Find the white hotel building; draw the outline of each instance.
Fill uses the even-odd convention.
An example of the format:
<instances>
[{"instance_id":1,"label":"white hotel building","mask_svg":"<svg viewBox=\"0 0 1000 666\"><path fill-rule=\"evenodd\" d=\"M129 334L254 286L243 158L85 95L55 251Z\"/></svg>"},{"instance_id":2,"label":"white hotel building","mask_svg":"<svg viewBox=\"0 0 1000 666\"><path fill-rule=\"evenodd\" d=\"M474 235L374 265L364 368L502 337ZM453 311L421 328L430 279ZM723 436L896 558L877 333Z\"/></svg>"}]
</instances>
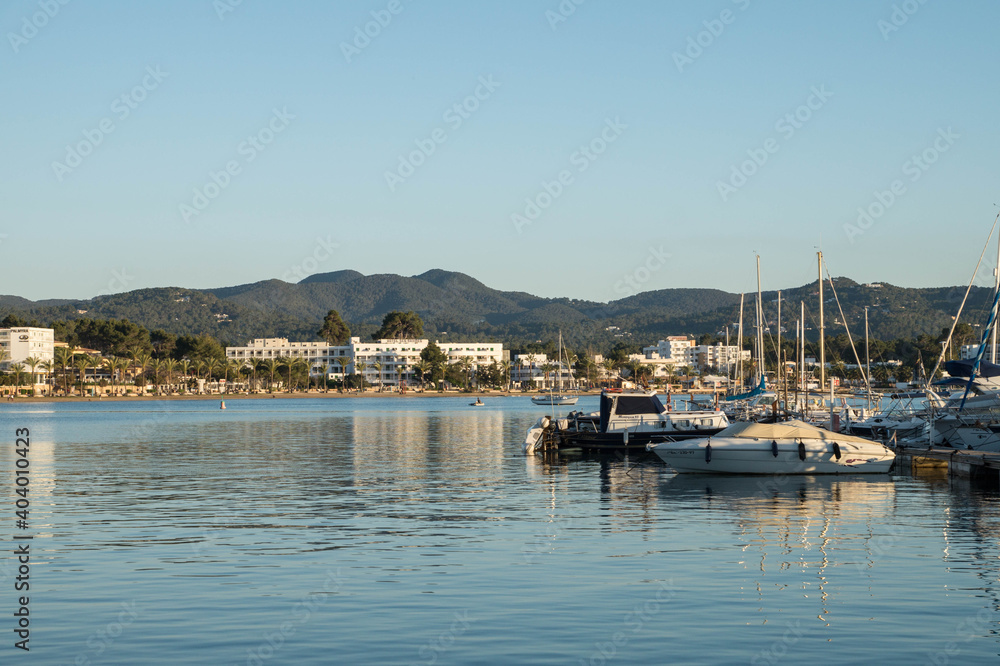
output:
<instances>
[{"instance_id":1,"label":"white hotel building","mask_svg":"<svg viewBox=\"0 0 1000 666\"><path fill-rule=\"evenodd\" d=\"M310 376L324 376L333 380L343 379L345 374L353 374L362 363L365 382L387 386L398 386L401 381L414 382L413 366L420 361L420 353L431 343L426 339L385 339L362 343L361 338L352 337L348 345L334 346L324 342L290 342L285 338L254 339L244 347L226 347L226 358L239 361L285 357L304 359L309 365ZM470 358L472 370L500 362L505 358L502 343L452 342L435 342L452 364L459 362L464 358ZM375 363L381 363L381 368L376 370Z\"/></svg>"},{"instance_id":2,"label":"white hotel building","mask_svg":"<svg viewBox=\"0 0 1000 666\"><path fill-rule=\"evenodd\" d=\"M719 368L725 368L729 366L735 366L739 359L749 360L751 356L750 350L742 350L737 346L727 346L720 343L713 345L696 345L695 341L684 336L671 336L664 340L660 340L656 346L643 347L644 358L638 357L641 362L671 364L676 368L687 366L702 371L710 367Z\"/></svg>"},{"instance_id":3,"label":"white hotel building","mask_svg":"<svg viewBox=\"0 0 1000 666\"><path fill-rule=\"evenodd\" d=\"M0 370L9 371L12 364L23 363L28 358L33 357L42 362L54 359L54 331L50 328L19 327L15 328L0 329L0 349L6 351L7 355L2 355L4 360L0 364ZM44 373L36 367L36 374Z\"/></svg>"},{"instance_id":4,"label":"white hotel building","mask_svg":"<svg viewBox=\"0 0 1000 666\"><path fill-rule=\"evenodd\" d=\"M549 360L546 354L523 354L514 356L510 369L510 380L515 386L533 382L540 388L549 389L561 386L568 387L573 380L571 369L566 365L554 360ZM554 368L547 373L542 368L550 364Z\"/></svg>"}]
</instances>

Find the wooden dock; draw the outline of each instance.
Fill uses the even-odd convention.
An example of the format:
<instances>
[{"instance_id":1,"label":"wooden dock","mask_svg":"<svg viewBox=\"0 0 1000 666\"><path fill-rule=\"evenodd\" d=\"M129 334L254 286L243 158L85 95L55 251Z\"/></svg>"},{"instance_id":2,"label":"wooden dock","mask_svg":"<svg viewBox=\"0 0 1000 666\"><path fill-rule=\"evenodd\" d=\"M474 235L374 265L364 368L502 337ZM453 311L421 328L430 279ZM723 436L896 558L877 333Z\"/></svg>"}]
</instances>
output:
<instances>
[{"instance_id":1,"label":"wooden dock","mask_svg":"<svg viewBox=\"0 0 1000 666\"><path fill-rule=\"evenodd\" d=\"M908 448L898 448L896 470L900 473L909 473L917 476L930 475L950 476L968 479L975 482L995 487L1000 487L1000 453L953 449L953 448Z\"/></svg>"}]
</instances>

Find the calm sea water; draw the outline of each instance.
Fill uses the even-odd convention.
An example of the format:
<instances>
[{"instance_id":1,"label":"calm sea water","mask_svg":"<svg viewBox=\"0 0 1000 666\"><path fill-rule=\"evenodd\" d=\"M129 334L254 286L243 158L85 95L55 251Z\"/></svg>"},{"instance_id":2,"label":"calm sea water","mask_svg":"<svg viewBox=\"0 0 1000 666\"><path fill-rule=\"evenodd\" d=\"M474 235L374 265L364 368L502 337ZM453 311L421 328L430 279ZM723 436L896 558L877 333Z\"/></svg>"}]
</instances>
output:
<instances>
[{"instance_id":1,"label":"calm sea water","mask_svg":"<svg viewBox=\"0 0 1000 666\"><path fill-rule=\"evenodd\" d=\"M751 479L677 476L656 460L523 457L520 447L526 429L543 411L518 396L474 408L456 398L229 401L224 413L215 402L86 403L0 406L6 543L14 547L14 428L31 429L31 655L14 648L14 557L0 561L3 663L62 664L399 664L874 663L996 663L1000 652L1000 507L997 496L958 482L907 477ZM585 398L579 407L596 409L596 399Z\"/></svg>"}]
</instances>

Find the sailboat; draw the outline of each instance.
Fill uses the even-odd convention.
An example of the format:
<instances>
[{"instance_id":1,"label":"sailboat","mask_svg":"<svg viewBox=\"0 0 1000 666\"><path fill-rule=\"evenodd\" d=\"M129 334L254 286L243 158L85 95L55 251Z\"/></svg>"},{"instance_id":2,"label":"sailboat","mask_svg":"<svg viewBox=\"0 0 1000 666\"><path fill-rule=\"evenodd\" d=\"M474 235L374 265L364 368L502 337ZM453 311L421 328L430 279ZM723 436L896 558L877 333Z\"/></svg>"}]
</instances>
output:
<instances>
[{"instance_id":1,"label":"sailboat","mask_svg":"<svg viewBox=\"0 0 1000 666\"><path fill-rule=\"evenodd\" d=\"M532 397L532 402L537 405L548 406L569 406L576 405L580 396L565 394L562 393L562 370L563 366L562 349L562 337L560 332L559 336L558 381L558 386L557 391L546 393ZM572 381L572 371L570 368L570 376Z\"/></svg>"},{"instance_id":2,"label":"sailboat","mask_svg":"<svg viewBox=\"0 0 1000 666\"><path fill-rule=\"evenodd\" d=\"M755 369L755 380L753 386L743 392L726 396L722 399L728 403L737 403L728 410L734 416L740 413L749 418L751 414L769 406L775 397L773 393L768 392L764 370L764 350L763 333L764 323L760 277L760 259L758 255L756 262L757 266L757 294L755 303L756 309L756 333L754 341L753 356L756 360ZM738 341L742 350L743 332L743 296L741 295ZM740 379L742 383L742 356L737 360L740 367Z\"/></svg>"}]
</instances>

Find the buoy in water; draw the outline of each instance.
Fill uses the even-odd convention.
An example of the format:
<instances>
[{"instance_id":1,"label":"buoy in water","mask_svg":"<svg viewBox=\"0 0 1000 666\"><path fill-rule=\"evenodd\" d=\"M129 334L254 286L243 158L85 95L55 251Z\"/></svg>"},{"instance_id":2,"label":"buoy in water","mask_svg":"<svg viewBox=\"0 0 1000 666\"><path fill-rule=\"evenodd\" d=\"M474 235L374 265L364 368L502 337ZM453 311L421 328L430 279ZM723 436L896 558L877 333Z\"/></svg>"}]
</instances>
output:
<instances>
[{"instance_id":1,"label":"buoy in water","mask_svg":"<svg viewBox=\"0 0 1000 666\"><path fill-rule=\"evenodd\" d=\"M224 401L221 401L220 406L221 411L226 409L226 405Z\"/></svg>"}]
</instances>

